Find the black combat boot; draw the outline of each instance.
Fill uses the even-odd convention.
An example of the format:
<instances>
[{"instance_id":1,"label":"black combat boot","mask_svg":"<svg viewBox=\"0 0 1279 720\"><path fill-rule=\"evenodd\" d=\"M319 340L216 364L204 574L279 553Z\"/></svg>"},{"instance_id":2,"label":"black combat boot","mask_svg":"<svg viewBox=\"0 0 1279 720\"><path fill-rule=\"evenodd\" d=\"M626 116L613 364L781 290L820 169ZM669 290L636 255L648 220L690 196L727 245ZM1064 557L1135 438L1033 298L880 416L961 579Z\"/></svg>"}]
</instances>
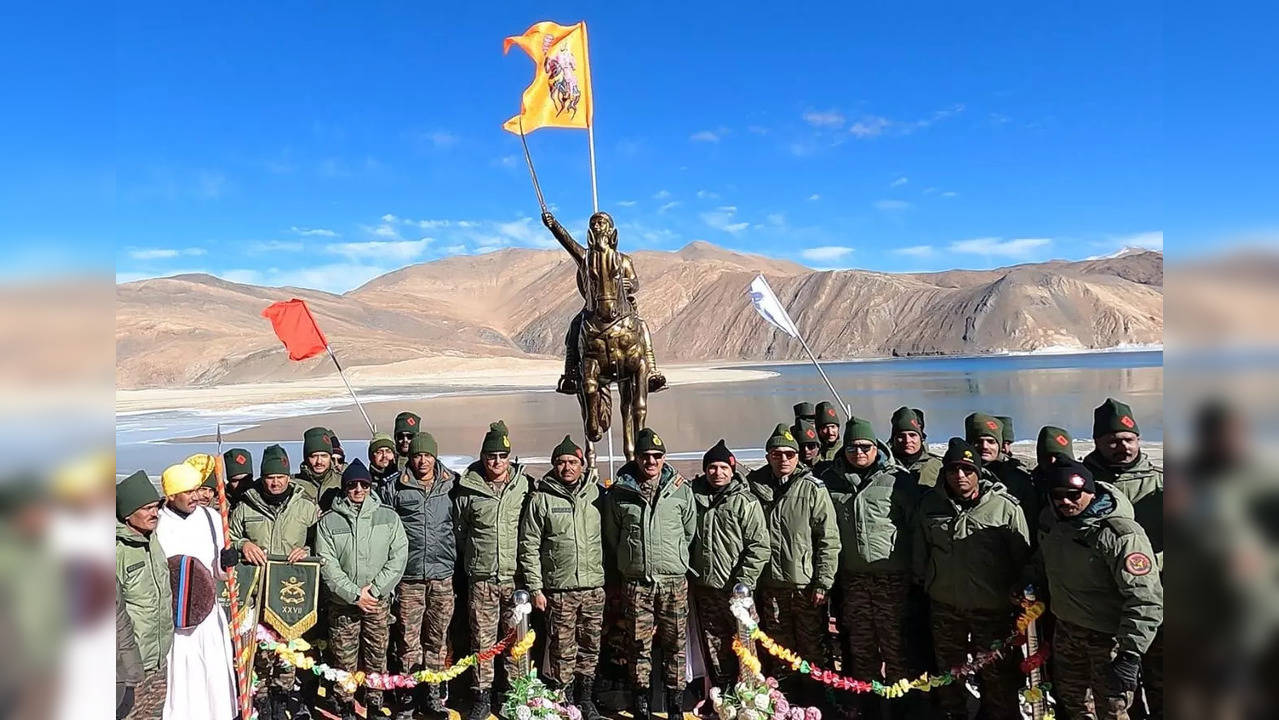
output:
<instances>
[{"instance_id":1,"label":"black combat boot","mask_svg":"<svg viewBox=\"0 0 1279 720\"><path fill-rule=\"evenodd\" d=\"M415 713L415 706L414 689L401 689L392 692L391 696L396 708L395 720L413 720Z\"/></svg>"},{"instance_id":2,"label":"black combat boot","mask_svg":"<svg viewBox=\"0 0 1279 720\"><path fill-rule=\"evenodd\" d=\"M467 716L467 720L487 720L491 713L491 694L489 690L476 690L473 694L473 698L471 707Z\"/></svg>"},{"instance_id":3,"label":"black combat boot","mask_svg":"<svg viewBox=\"0 0 1279 720\"><path fill-rule=\"evenodd\" d=\"M683 693L682 689L673 687L665 687L665 703L667 716L667 720L682 720L683 716L682 699Z\"/></svg>"},{"instance_id":4,"label":"black combat boot","mask_svg":"<svg viewBox=\"0 0 1279 720\"><path fill-rule=\"evenodd\" d=\"M440 684L431 684L423 686L424 696L424 700L423 704L425 712L434 717L441 718L448 717L449 713L444 697L443 686Z\"/></svg>"},{"instance_id":5,"label":"black combat boot","mask_svg":"<svg viewBox=\"0 0 1279 720\"><path fill-rule=\"evenodd\" d=\"M571 681L559 689L563 696L563 704L566 706L575 705L579 704L575 700L576 696L574 683Z\"/></svg>"},{"instance_id":6,"label":"black combat boot","mask_svg":"<svg viewBox=\"0 0 1279 720\"><path fill-rule=\"evenodd\" d=\"M637 687L632 689L632 707L631 712L632 720L653 720L650 708L649 696L650 692L648 687Z\"/></svg>"},{"instance_id":7,"label":"black combat boot","mask_svg":"<svg viewBox=\"0 0 1279 720\"><path fill-rule=\"evenodd\" d=\"M577 693L577 705L582 714L584 720L602 720L595 703L594 692L594 676L576 675Z\"/></svg>"}]
</instances>

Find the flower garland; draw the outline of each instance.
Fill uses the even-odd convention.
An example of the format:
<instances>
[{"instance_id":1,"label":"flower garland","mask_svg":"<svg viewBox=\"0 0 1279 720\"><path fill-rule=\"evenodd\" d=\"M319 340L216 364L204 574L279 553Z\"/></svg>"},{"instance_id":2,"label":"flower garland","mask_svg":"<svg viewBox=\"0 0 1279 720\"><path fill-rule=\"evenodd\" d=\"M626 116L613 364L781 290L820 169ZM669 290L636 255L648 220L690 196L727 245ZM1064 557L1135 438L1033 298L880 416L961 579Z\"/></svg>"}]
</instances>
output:
<instances>
[{"instance_id":1,"label":"flower garland","mask_svg":"<svg viewBox=\"0 0 1279 720\"><path fill-rule=\"evenodd\" d=\"M577 706L567 704L562 692L547 687L538 677L536 671L532 670L526 675L513 680L503 707L503 715L514 720L582 720L582 714Z\"/></svg>"},{"instance_id":2,"label":"flower garland","mask_svg":"<svg viewBox=\"0 0 1279 720\"><path fill-rule=\"evenodd\" d=\"M510 654L512 659L518 660L529 652L536 638L535 630L529 629L523 639L512 648Z\"/></svg>"},{"instance_id":3,"label":"flower garland","mask_svg":"<svg viewBox=\"0 0 1279 720\"><path fill-rule=\"evenodd\" d=\"M882 683L877 680L867 682L839 675L833 671L825 670L805 660L791 650L780 645L760 629L749 613L752 602L750 598L738 598L730 601L730 610L749 636L763 647L769 654L787 664L795 671L807 675L831 688L859 693L872 692L882 697L892 699L901 697L911 691L927 692L934 688L949 685L972 675L1003 656L1004 649L1022 644L1025 629L1045 610L1043 602L1023 603L1023 610L1016 622L1016 631L1006 639L993 641L990 651L975 653L971 661L935 675L925 673L914 679L902 678L890 683ZM733 648L743 666L758 667L759 661L743 644L735 639ZM1042 664L1047 654L1038 652L1027 659Z\"/></svg>"},{"instance_id":4,"label":"flower garland","mask_svg":"<svg viewBox=\"0 0 1279 720\"><path fill-rule=\"evenodd\" d=\"M719 720L821 720L821 711L815 707L792 706L778 687L777 681L773 678L767 678L753 669L759 667L756 659L750 673L745 674L740 682L726 690L711 688L708 698ZM735 640L734 649L740 648L739 656L752 657L740 642Z\"/></svg>"}]
</instances>

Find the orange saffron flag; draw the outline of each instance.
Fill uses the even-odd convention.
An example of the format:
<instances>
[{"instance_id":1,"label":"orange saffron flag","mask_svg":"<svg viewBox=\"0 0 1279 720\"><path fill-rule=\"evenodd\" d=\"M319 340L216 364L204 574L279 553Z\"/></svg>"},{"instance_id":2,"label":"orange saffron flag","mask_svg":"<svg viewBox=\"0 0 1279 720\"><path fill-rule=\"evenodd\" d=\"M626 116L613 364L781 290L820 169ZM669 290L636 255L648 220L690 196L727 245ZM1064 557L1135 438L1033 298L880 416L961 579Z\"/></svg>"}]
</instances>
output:
<instances>
[{"instance_id":1,"label":"orange saffron flag","mask_svg":"<svg viewBox=\"0 0 1279 720\"><path fill-rule=\"evenodd\" d=\"M523 93L520 113L504 123L503 129L516 134L525 134L542 127L555 127L585 129L591 125L593 116L593 96L589 65L587 34L585 21L568 27L545 21L533 25L523 35L507 37L502 48L505 54L513 44L524 50L535 63L536 69L534 80Z\"/></svg>"}]
</instances>

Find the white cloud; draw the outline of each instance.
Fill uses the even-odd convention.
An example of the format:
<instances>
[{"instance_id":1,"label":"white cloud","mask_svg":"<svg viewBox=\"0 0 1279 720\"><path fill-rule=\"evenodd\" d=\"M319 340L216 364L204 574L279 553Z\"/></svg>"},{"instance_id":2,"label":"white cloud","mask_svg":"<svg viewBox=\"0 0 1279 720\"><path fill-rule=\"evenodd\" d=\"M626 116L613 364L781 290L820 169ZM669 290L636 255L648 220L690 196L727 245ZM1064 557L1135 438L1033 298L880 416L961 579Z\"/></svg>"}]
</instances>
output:
<instances>
[{"instance_id":1,"label":"white cloud","mask_svg":"<svg viewBox=\"0 0 1279 720\"><path fill-rule=\"evenodd\" d=\"M393 214L388 213L381 216L381 220L385 223L393 223L398 222L399 218Z\"/></svg>"},{"instance_id":2,"label":"white cloud","mask_svg":"<svg viewBox=\"0 0 1279 720\"><path fill-rule=\"evenodd\" d=\"M259 285L263 284L263 275L261 271L249 269L232 269L218 273L218 277L231 282L252 285Z\"/></svg>"},{"instance_id":3,"label":"white cloud","mask_svg":"<svg viewBox=\"0 0 1279 720\"><path fill-rule=\"evenodd\" d=\"M170 259L182 256L198 256L206 254L206 250L202 248L192 247L179 249L167 248L133 248L128 251L128 256L135 260L151 260Z\"/></svg>"},{"instance_id":4,"label":"white cloud","mask_svg":"<svg viewBox=\"0 0 1279 720\"><path fill-rule=\"evenodd\" d=\"M953 198L958 196L958 193L953 191L945 191L940 194L941 197L946 198Z\"/></svg>"},{"instance_id":5,"label":"white cloud","mask_svg":"<svg viewBox=\"0 0 1279 720\"><path fill-rule=\"evenodd\" d=\"M354 260L363 259L376 259L399 262L406 262L419 258L434 239L425 237L415 241L403 240L336 243L325 246L327 252L344 256Z\"/></svg>"},{"instance_id":6,"label":"white cloud","mask_svg":"<svg viewBox=\"0 0 1279 720\"><path fill-rule=\"evenodd\" d=\"M292 226L289 231L297 235L306 237L310 236L325 237L338 237L339 233L329 229L321 228L308 228L296 226Z\"/></svg>"},{"instance_id":7,"label":"white cloud","mask_svg":"<svg viewBox=\"0 0 1279 720\"><path fill-rule=\"evenodd\" d=\"M631 207L636 206L637 202L633 200L626 200L622 201L618 201L616 204L622 207Z\"/></svg>"},{"instance_id":8,"label":"white cloud","mask_svg":"<svg viewBox=\"0 0 1279 720\"><path fill-rule=\"evenodd\" d=\"M875 203L875 207L881 211L890 212L896 212L905 210L910 207L910 203L905 201L885 199L886 200L880 200Z\"/></svg>"},{"instance_id":9,"label":"white cloud","mask_svg":"<svg viewBox=\"0 0 1279 720\"><path fill-rule=\"evenodd\" d=\"M702 130L691 135L690 140L694 142L703 142L718 143L721 138L719 133L711 130Z\"/></svg>"},{"instance_id":10,"label":"white cloud","mask_svg":"<svg viewBox=\"0 0 1279 720\"><path fill-rule=\"evenodd\" d=\"M1051 238L1020 238L1005 240L993 237L985 237L954 242L949 245L949 251L953 252L994 256L1021 258L1026 257L1034 251L1046 247L1052 243Z\"/></svg>"},{"instance_id":11,"label":"white cloud","mask_svg":"<svg viewBox=\"0 0 1279 720\"><path fill-rule=\"evenodd\" d=\"M880 116L869 115L862 118L850 126L849 130L855 137L862 138L876 137L883 133L892 123L888 118Z\"/></svg>"},{"instance_id":12,"label":"white cloud","mask_svg":"<svg viewBox=\"0 0 1279 720\"><path fill-rule=\"evenodd\" d=\"M379 237L387 238L393 240L398 240L402 239L398 231L393 226L388 223L383 224L372 228L365 228L371 233Z\"/></svg>"},{"instance_id":13,"label":"white cloud","mask_svg":"<svg viewBox=\"0 0 1279 720\"><path fill-rule=\"evenodd\" d=\"M899 187L907 184L909 180L906 176L902 176L897 178L890 183L889 187Z\"/></svg>"},{"instance_id":14,"label":"white cloud","mask_svg":"<svg viewBox=\"0 0 1279 720\"><path fill-rule=\"evenodd\" d=\"M770 225L778 227L784 226L786 222L785 215L782 213L771 213L766 216L766 220Z\"/></svg>"},{"instance_id":15,"label":"white cloud","mask_svg":"<svg viewBox=\"0 0 1279 720\"><path fill-rule=\"evenodd\" d=\"M931 186L930 187L926 187L921 191L925 195L930 195L936 192L937 188Z\"/></svg>"},{"instance_id":16,"label":"white cloud","mask_svg":"<svg viewBox=\"0 0 1279 720\"><path fill-rule=\"evenodd\" d=\"M918 245L895 249L893 253L913 257L926 257L932 255L935 249L930 245Z\"/></svg>"},{"instance_id":17,"label":"white cloud","mask_svg":"<svg viewBox=\"0 0 1279 720\"><path fill-rule=\"evenodd\" d=\"M670 201L660 206L657 212L660 214L663 214L672 209L680 205L680 201Z\"/></svg>"},{"instance_id":18,"label":"white cloud","mask_svg":"<svg viewBox=\"0 0 1279 720\"><path fill-rule=\"evenodd\" d=\"M671 197L671 193L665 189L661 189L651 197L655 200L665 200Z\"/></svg>"},{"instance_id":19,"label":"white cloud","mask_svg":"<svg viewBox=\"0 0 1279 720\"><path fill-rule=\"evenodd\" d=\"M812 193L808 198L809 201L817 201L821 199L821 195L816 193Z\"/></svg>"},{"instance_id":20,"label":"white cloud","mask_svg":"<svg viewBox=\"0 0 1279 720\"><path fill-rule=\"evenodd\" d=\"M843 126L846 120L845 115L834 109L825 111L808 111L803 114L803 119L811 126L822 128L838 128Z\"/></svg>"},{"instance_id":21,"label":"white cloud","mask_svg":"<svg viewBox=\"0 0 1279 720\"><path fill-rule=\"evenodd\" d=\"M466 252L466 246L463 244L455 244L440 248L440 252L445 256L449 256L463 254Z\"/></svg>"},{"instance_id":22,"label":"white cloud","mask_svg":"<svg viewBox=\"0 0 1279 720\"><path fill-rule=\"evenodd\" d=\"M504 245L514 245L541 248L550 248L558 246L555 240L539 221L535 227L532 217L525 217L514 221L496 223L497 232L505 241Z\"/></svg>"},{"instance_id":23,"label":"white cloud","mask_svg":"<svg viewBox=\"0 0 1279 720\"><path fill-rule=\"evenodd\" d=\"M817 262L828 263L838 261L850 254L854 252L854 248L843 246L819 246L801 251L801 257Z\"/></svg>"},{"instance_id":24,"label":"white cloud","mask_svg":"<svg viewBox=\"0 0 1279 720\"><path fill-rule=\"evenodd\" d=\"M749 222L734 221L737 210L736 206L722 206L711 212L700 213L700 218L710 227L730 233L735 234L749 227Z\"/></svg>"},{"instance_id":25,"label":"white cloud","mask_svg":"<svg viewBox=\"0 0 1279 720\"><path fill-rule=\"evenodd\" d=\"M717 199L720 197L719 194L712 191L704 190L697 190L696 197L700 199Z\"/></svg>"},{"instance_id":26,"label":"white cloud","mask_svg":"<svg viewBox=\"0 0 1279 720\"><path fill-rule=\"evenodd\" d=\"M1163 231L1150 231L1124 236L1116 237L1116 244L1122 247L1131 247L1163 251Z\"/></svg>"},{"instance_id":27,"label":"white cloud","mask_svg":"<svg viewBox=\"0 0 1279 720\"><path fill-rule=\"evenodd\" d=\"M301 241L285 241L271 240L267 241L256 242L249 246L248 252L253 253L288 252L301 252L304 248L304 243Z\"/></svg>"}]
</instances>

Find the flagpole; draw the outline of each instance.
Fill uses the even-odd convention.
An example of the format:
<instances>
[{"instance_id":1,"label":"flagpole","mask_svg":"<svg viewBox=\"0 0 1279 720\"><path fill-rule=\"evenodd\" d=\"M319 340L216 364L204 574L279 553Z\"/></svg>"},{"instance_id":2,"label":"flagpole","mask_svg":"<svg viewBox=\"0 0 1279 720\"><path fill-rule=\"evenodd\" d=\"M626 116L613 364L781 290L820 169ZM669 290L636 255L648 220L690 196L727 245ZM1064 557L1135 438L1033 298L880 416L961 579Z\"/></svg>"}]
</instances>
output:
<instances>
[{"instance_id":1,"label":"flagpole","mask_svg":"<svg viewBox=\"0 0 1279 720\"><path fill-rule=\"evenodd\" d=\"M599 212L596 173L593 108L594 96L593 75L591 78L590 93L588 97L589 103L586 109L590 166L593 209L594 214ZM585 20L580 23L582 30L582 45L584 56L584 64L589 74L590 70L589 44Z\"/></svg>"},{"instance_id":2,"label":"flagpole","mask_svg":"<svg viewBox=\"0 0 1279 720\"><path fill-rule=\"evenodd\" d=\"M325 347L338 370L339 374L351 395L370 430L372 434L376 433L375 428L350 385L338 360L330 347L326 343Z\"/></svg>"},{"instance_id":3,"label":"flagpole","mask_svg":"<svg viewBox=\"0 0 1279 720\"><path fill-rule=\"evenodd\" d=\"M768 283L763 275L759 274L751 284L749 291L753 305L762 317L773 326L799 341L830 390L839 407L843 409L847 415L851 417L851 407L845 404L806 341L797 325L786 308ZM756 282L760 283L760 287L756 288ZM781 317L773 317L780 312Z\"/></svg>"},{"instance_id":4,"label":"flagpole","mask_svg":"<svg viewBox=\"0 0 1279 720\"><path fill-rule=\"evenodd\" d=\"M588 136L591 178L591 186L593 205L593 212L599 212L597 189L595 149L593 127L593 122L587 125Z\"/></svg>"},{"instance_id":5,"label":"flagpole","mask_svg":"<svg viewBox=\"0 0 1279 720\"><path fill-rule=\"evenodd\" d=\"M851 408L845 405L840 397L833 384L824 371L811 349L806 342L801 334L797 334L797 338L807 353L836 400L839 407L843 408L847 417L851 417ZM796 328L798 333L798 326Z\"/></svg>"}]
</instances>

